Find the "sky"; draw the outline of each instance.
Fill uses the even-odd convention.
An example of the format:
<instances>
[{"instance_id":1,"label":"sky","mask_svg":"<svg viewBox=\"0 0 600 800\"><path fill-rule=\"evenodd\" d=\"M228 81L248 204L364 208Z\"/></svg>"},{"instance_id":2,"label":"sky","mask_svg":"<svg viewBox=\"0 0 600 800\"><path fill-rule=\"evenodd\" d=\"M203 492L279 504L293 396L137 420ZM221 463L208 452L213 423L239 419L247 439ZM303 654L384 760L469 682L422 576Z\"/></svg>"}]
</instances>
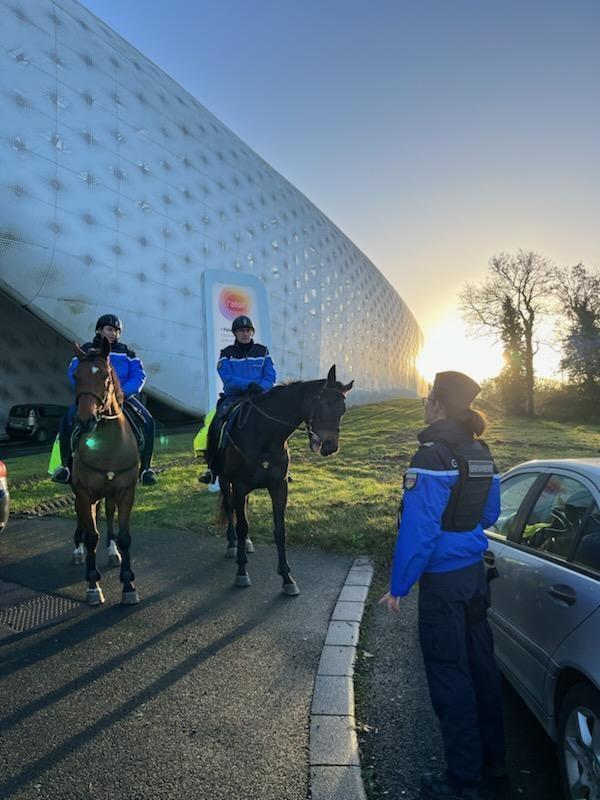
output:
<instances>
[{"instance_id":1,"label":"sky","mask_svg":"<svg viewBox=\"0 0 600 800\"><path fill-rule=\"evenodd\" d=\"M599 222L600 184L598 144L600 127L600 2L592 0L251 0L85 0L85 5L177 81L321 209L368 256L405 299L425 334L426 346L420 362L427 378L439 369L459 369L481 379L499 372L502 353L492 343L469 335L457 310L457 295L467 282L482 282L491 255L531 248L563 267L581 262L596 270L600 265ZM537 362L539 375L552 376L559 357L555 351L543 344ZM552 340L552 327L542 333L544 340Z\"/></svg>"}]
</instances>

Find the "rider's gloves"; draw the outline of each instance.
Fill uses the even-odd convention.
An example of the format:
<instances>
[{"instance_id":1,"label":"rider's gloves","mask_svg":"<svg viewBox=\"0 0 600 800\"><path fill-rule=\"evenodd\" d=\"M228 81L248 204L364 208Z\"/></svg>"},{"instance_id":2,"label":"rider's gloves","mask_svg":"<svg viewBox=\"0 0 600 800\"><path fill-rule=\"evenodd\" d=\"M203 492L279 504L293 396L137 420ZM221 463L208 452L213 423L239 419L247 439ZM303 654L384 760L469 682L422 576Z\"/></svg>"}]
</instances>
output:
<instances>
[{"instance_id":1,"label":"rider's gloves","mask_svg":"<svg viewBox=\"0 0 600 800\"><path fill-rule=\"evenodd\" d=\"M261 386L255 382L251 382L247 387L247 391L248 395L252 396L253 395L260 394L264 391L263 390Z\"/></svg>"}]
</instances>

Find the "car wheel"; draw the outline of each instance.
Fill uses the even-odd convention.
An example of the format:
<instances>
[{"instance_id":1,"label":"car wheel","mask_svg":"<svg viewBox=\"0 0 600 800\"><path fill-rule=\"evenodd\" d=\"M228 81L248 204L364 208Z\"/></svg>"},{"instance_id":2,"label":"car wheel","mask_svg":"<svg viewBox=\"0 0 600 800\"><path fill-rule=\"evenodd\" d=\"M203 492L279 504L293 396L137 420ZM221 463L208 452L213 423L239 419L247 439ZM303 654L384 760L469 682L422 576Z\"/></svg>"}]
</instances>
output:
<instances>
[{"instance_id":1,"label":"car wheel","mask_svg":"<svg viewBox=\"0 0 600 800\"><path fill-rule=\"evenodd\" d=\"M558 749L561 775L565 796L569 800L581 800L599 797L598 790L600 783L600 693L588 684L580 683L571 688L567 693L559 710Z\"/></svg>"},{"instance_id":2,"label":"car wheel","mask_svg":"<svg viewBox=\"0 0 600 800\"><path fill-rule=\"evenodd\" d=\"M39 428L35 433L33 438L35 442L40 443L45 443L48 439L48 434L47 430L43 428Z\"/></svg>"}]
</instances>

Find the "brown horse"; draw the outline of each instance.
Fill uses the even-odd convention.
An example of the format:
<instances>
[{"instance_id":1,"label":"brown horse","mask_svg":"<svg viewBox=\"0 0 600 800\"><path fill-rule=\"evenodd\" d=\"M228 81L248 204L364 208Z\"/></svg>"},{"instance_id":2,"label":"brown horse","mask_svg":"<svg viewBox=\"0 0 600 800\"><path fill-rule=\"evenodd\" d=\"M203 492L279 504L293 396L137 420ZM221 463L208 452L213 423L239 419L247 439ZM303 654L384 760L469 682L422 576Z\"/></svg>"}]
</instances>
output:
<instances>
[{"instance_id":1,"label":"brown horse","mask_svg":"<svg viewBox=\"0 0 600 800\"><path fill-rule=\"evenodd\" d=\"M129 522L134 500L139 468L138 444L123 411L124 398L117 376L109 363L110 343L104 338L101 348L85 352L76 344L75 351L79 363L74 373L76 396L76 409L75 423L76 439L73 462L72 481L77 517L77 527L74 538L76 553L83 541L86 549L86 579L88 583L86 598L89 605L98 605L104 602L104 595L99 584L101 576L96 565L96 550L99 538L96 520L97 503L105 497L110 544L115 507L118 511L119 530L116 539L118 551L109 555L110 563L121 563L122 603L127 604L139 603L139 596L133 582L135 577L131 567L129 550L131 541Z\"/></svg>"},{"instance_id":2,"label":"brown horse","mask_svg":"<svg viewBox=\"0 0 600 800\"><path fill-rule=\"evenodd\" d=\"M247 495L257 488L266 488L271 495L274 523L274 536L278 553L278 571L283 581L282 592L290 597L300 594L297 585L290 573L285 544L285 514L288 492L289 438L303 423L308 435L310 449L326 457L338 451L341 418L345 411L345 396L352 388L354 381L344 385L336 380L336 370L333 364L326 379L292 383L276 387L261 395L250 397L240 409L217 460L217 468L222 495L221 510L227 520L228 556L236 557L238 566L235 582L235 586L246 587L251 583L246 570L248 546Z\"/></svg>"}]
</instances>

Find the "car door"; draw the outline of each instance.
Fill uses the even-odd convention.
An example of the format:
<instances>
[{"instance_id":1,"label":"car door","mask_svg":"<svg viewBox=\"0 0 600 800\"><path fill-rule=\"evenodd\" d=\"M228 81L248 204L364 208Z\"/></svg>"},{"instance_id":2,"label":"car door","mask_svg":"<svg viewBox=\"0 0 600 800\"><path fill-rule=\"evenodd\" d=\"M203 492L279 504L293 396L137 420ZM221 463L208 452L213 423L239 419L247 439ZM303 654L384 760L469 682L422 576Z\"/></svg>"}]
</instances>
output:
<instances>
[{"instance_id":1,"label":"car door","mask_svg":"<svg viewBox=\"0 0 600 800\"><path fill-rule=\"evenodd\" d=\"M568 471L554 469L536 481L523 503L518 519L495 563L500 576L492 588L494 624L501 642L502 662L528 701L540 716L544 716L544 683L550 657L559 645L599 604L582 583L586 578L571 567L567 560L575 545L578 534L594 503L591 484L583 477Z\"/></svg>"},{"instance_id":2,"label":"car door","mask_svg":"<svg viewBox=\"0 0 600 800\"><path fill-rule=\"evenodd\" d=\"M507 670L515 658L515 644L512 632L506 621L505 596L508 590L504 565L506 541L518 537L525 509L537 486L545 479L539 472L533 470L508 475L501 481L501 509L499 518L486 532L489 543L489 549L484 555L486 566L495 568L497 577L490 582L491 602L488 618L493 630L496 656L502 667Z\"/></svg>"}]
</instances>

